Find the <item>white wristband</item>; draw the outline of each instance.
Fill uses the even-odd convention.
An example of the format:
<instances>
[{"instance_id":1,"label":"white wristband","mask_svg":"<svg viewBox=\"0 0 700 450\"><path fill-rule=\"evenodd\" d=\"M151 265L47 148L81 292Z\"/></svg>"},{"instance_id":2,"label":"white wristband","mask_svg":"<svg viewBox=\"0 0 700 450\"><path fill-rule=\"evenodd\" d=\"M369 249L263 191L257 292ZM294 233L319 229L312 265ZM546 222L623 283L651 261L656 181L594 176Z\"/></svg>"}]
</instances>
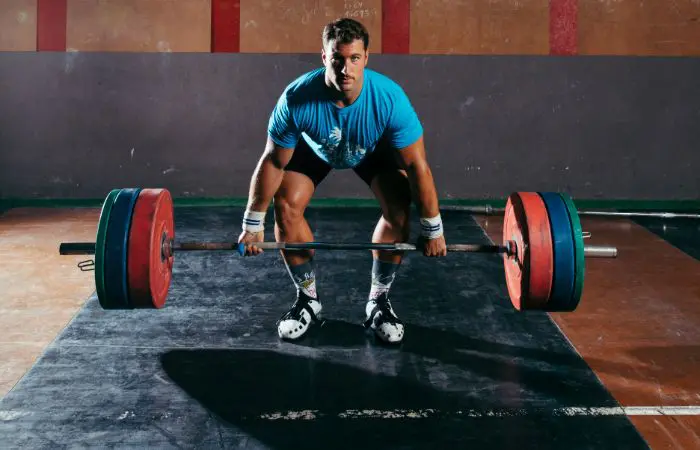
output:
<instances>
[{"instance_id":1,"label":"white wristband","mask_svg":"<svg viewBox=\"0 0 700 450\"><path fill-rule=\"evenodd\" d=\"M443 235L443 226L440 214L436 216L431 218L420 218L421 231L421 235L426 238L430 239L434 239Z\"/></svg>"},{"instance_id":2,"label":"white wristband","mask_svg":"<svg viewBox=\"0 0 700 450\"><path fill-rule=\"evenodd\" d=\"M242 225L242 230L250 232L257 232L264 231L264 223L266 212L264 211L262 212L246 210L244 214Z\"/></svg>"}]
</instances>

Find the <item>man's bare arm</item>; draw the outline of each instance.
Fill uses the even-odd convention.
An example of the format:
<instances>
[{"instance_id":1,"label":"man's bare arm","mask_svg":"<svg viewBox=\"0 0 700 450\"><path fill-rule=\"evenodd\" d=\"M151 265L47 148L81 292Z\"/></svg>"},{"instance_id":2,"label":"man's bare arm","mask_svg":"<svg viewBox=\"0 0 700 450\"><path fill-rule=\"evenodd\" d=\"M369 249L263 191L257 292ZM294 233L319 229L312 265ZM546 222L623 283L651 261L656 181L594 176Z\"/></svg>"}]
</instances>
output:
<instances>
[{"instance_id":1,"label":"man's bare arm","mask_svg":"<svg viewBox=\"0 0 700 450\"><path fill-rule=\"evenodd\" d=\"M266 211L275 194L279 188L283 178L284 169L291 159L294 150L290 148L285 148L278 145L268 137L265 149L254 171L251 181L247 209L251 211Z\"/></svg>"},{"instance_id":2,"label":"man's bare arm","mask_svg":"<svg viewBox=\"0 0 700 450\"><path fill-rule=\"evenodd\" d=\"M401 149L397 152L399 161L402 167L407 173L412 191L412 195L420 216L425 218L434 217L439 214L439 209L438 198L431 170L426 158L423 135L417 141L406 147Z\"/></svg>"},{"instance_id":3,"label":"man's bare arm","mask_svg":"<svg viewBox=\"0 0 700 450\"><path fill-rule=\"evenodd\" d=\"M437 193L432 173L426 158L423 137L422 135L416 142L398 151L398 160L407 173L413 198L419 213L421 225L421 236L424 240L423 254L427 256L445 256L447 252L442 223L440 215Z\"/></svg>"}]
</instances>

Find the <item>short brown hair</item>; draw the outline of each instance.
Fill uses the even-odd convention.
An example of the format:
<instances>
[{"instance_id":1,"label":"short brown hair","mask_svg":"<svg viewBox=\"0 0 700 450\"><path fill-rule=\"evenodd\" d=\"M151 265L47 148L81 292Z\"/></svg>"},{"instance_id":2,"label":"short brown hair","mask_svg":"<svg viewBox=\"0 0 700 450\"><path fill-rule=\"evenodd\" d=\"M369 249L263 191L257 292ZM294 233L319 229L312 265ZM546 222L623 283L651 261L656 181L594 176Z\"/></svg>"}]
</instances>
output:
<instances>
[{"instance_id":1,"label":"short brown hair","mask_svg":"<svg viewBox=\"0 0 700 450\"><path fill-rule=\"evenodd\" d=\"M365 50L367 50L369 46L369 34L365 26L358 21L348 18L340 18L326 25L323 30L322 36L324 48L330 41L335 40L342 44L348 44L357 39L363 40Z\"/></svg>"}]
</instances>

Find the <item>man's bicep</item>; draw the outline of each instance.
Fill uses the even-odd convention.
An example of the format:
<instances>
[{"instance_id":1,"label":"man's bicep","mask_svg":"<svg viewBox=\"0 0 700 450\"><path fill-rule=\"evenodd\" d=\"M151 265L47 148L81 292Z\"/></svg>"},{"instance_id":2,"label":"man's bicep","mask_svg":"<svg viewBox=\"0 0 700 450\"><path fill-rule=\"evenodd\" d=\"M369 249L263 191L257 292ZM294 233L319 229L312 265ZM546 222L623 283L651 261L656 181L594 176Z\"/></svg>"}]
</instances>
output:
<instances>
[{"instance_id":1,"label":"man's bicep","mask_svg":"<svg viewBox=\"0 0 700 450\"><path fill-rule=\"evenodd\" d=\"M279 144L268 135L265 151L265 155L277 168L284 169L291 159L295 148Z\"/></svg>"},{"instance_id":2,"label":"man's bicep","mask_svg":"<svg viewBox=\"0 0 700 450\"><path fill-rule=\"evenodd\" d=\"M406 146L399 148L395 151L396 157L399 163L403 169L408 169L419 166L426 163L426 158L423 135L421 134L414 142Z\"/></svg>"}]
</instances>

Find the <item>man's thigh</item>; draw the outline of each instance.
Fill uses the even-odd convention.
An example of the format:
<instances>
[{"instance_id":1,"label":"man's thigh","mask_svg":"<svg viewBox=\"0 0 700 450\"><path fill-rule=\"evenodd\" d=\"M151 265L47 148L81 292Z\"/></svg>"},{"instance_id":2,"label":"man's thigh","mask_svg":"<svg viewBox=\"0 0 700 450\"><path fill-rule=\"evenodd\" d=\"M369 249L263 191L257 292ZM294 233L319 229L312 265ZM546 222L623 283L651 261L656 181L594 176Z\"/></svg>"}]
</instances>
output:
<instances>
[{"instance_id":1,"label":"man's thigh","mask_svg":"<svg viewBox=\"0 0 700 450\"><path fill-rule=\"evenodd\" d=\"M291 159L285 168L285 172L293 172L304 175L311 180L315 188L323 181L332 168L327 163L317 156L304 140L300 139L294 151Z\"/></svg>"},{"instance_id":2,"label":"man's thigh","mask_svg":"<svg viewBox=\"0 0 700 450\"><path fill-rule=\"evenodd\" d=\"M381 140L377 145L373 152L368 155L358 166L353 169L356 174L371 188L376 177L381 174L403 172L401 169L397 160L396 150L390 147L385 140Z\"/></svg>"},{"instance_id":3,"label":"man's thigh","mask_svg":"<svg viewBox=\"0 0 700 450\"><path fill-rule=\"evenodd\" d=\"M354 170L358 175L370 188L379 202L385 216L388 219L407 214L411 201L410 185L405 171L400 167L395 154L396 150L386 145L382 144L359 165Z\"/></svg>"}]
</instances>

